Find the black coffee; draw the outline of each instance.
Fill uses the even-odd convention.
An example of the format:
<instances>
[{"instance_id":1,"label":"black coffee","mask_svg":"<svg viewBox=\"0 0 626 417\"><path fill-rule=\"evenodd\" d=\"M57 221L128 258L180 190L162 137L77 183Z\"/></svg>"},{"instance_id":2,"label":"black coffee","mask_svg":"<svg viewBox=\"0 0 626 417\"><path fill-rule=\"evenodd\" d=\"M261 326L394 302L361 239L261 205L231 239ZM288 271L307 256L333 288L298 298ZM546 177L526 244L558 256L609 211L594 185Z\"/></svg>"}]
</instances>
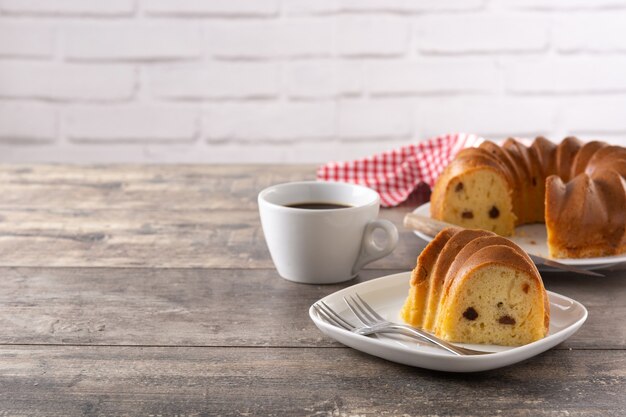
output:
<instances>
[{"instance_id":1,"label":"black coffee","mask_svg":"<svg viewBox=\"0 0 626 417\"><path fill-rule=\"evenodd\" d=\"M297 203L291 204L286 205L286 207L303 209L316 210L344 209L352 207L353 206L340 204L324 202L305 202L301 203Z\"/></svg>"}]
</instances>

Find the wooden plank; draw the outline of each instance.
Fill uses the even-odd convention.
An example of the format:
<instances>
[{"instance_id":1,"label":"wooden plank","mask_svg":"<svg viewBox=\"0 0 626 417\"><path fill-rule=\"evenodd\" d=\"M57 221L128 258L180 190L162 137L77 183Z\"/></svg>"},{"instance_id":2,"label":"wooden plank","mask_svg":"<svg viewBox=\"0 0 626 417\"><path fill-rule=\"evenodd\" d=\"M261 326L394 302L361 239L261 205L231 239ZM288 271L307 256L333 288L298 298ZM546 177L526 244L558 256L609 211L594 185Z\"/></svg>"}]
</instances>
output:
<instances>
[{"instance_id":1,"label":"wooden plank","mask_svg":"<svg viewBox=\"0 0 626 417\"><path fill-rule=\"evenodd\" d=\"M273 267L264 239L257 211L213 210L189 210L169 211L158 208L150 211L91 209L87 210L65 209L28 209L0 210L0 266L164 267L269 268ZM402 219L408 207L381 211L381 218L386 218L395 223L401 232L401 243L391 255L370 265L373 268L411 269L414 265L416 257L426 243L402 227Z\"/></svg>"},{"instance_id":2,"label":"wooden plank","mask_svg":"<svg viewBox=\"0 0 626 417\"><path fill-rule=\"evenodd\" d=\"M331 346L336 344L318 331L308 317L308 307L320 298L352 283L327 286L312 286L292 283L282 279L272 270L250 271L246 270L156 269L76 269L72 268L12 269L2 268L0 272L0 343L37 343L142 345L235 346ZM370 271L364 278L379 276Z\"/></svg>"},{"instance_id":3,"label":"wooden plank","mask_svg":"<svg viewBox=\"0 0 626 417\"><path fill-rule=\"evenodd\" d=\"M623 416L626 411L624 388L626 381L626 351L553 351L510 367L478 374L448 374L403 366L343 348L307 349L144 348L92 347L1 347L0 352L0 414L38 416L93 415L188 415L360 416L400 415L549 416Z\"/></svg>"},{"instance_id":4,"label":"wooden plank","mask_svg":"<svg viewBox=\"0 0 626 417\"><path fill-rule=\"evenodd\" d=\"M309 285L297 284L281 279L274 270L223 269L219 270L196 269L84 268L0 268L0 344L64 344L190 346L246 346L313 347L338 346L334 341L320 333L308 317L308 308L315 301L342 288L397 271L369 270L353 281L335 285ZM626 327L618 324L626 317L626 288L622 277L615 275L602 279L601 284L586 277L570 277L554 274L545 279L547 288L581 301L589 310L589 318L582 329L557 349L626 349Z\"/></svg>"},{"instance_id":5,"label":"wooden plank","mask_svg":"<svg viewBox=\"0 0 626 417\"><path fill-rule=\"evenodd\" d=\"M272 264L264 240L257 212L256 195L262 188L276 183L313 178L315 166L204 166L200 165L178 166L79 166L25 165L0 167L0 247L1 266L198 267L236 268L244 265L250 268L271 268ZM407 231L403 231L403 244L390 256L371 267L409 269L424 243ZM390 219L400 227L403 215L417 203L400 208L382 211L381 217Z\"/></svg>"},{"instance_id":6,"label":"wooden plank","mask_svg":"<svg viewBox=\"0 0 626 417\"><path fill-rule=\"evenodd\" d=\"M257 211L215 210L185 210L171 211L155 209L150 211L94 209L90 210L56 209L13 209L0 211L0 266L153 267L252 268L274 268L265 242ZM397 226L400 233L399 245L392 254L369 265L368 268L409 270L415 266L416 257L427 243L402 226L402 220L409 207L381 210L379 217L390 220ZM626 262L614 269L626 271Z\"/></svg>"},{"instance_id":7,"label":"wooden plank","mask_svg":"<svg viewBox=\"0 0 626 417\"><path fill-rule=\"evenodd\" d=\"M256 198L259 191L271 185L291 181L314 180L316 167L312 165L112 165L105 166L37 165L2 165L0 169L0 209L38 209L91 210L101 208L109 210L123 209L142 210L169 210L188 209L203 210L216 209L257 210Z\"/></svg>"}]
</instances>

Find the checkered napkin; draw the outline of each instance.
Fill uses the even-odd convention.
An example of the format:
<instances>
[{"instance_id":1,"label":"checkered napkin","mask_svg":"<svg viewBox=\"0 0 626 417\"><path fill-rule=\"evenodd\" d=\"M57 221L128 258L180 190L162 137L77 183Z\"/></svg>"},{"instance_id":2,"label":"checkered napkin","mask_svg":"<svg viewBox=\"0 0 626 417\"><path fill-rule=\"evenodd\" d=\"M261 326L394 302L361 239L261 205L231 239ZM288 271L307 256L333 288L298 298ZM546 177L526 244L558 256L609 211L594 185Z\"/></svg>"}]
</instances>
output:
<instances>
[{"instance_id":1,"label":"checkered napkin","mask_svg":"<svg viewBox=\"0 0 626 417\"><path fill-rule=\"evenodd\" d=\"M338 162L331 162L319 167L317 171L317 179L324 181L346 182L364 185L377 191L380 195L382 206L387 207L395 206L407 200L422 182L433 188L436 180L446 166L462 148L478 146L485 139L472 134L457 133L438 136L418 143L405 146L379 154L352 161Z\"/></svg>"}]
</instances>

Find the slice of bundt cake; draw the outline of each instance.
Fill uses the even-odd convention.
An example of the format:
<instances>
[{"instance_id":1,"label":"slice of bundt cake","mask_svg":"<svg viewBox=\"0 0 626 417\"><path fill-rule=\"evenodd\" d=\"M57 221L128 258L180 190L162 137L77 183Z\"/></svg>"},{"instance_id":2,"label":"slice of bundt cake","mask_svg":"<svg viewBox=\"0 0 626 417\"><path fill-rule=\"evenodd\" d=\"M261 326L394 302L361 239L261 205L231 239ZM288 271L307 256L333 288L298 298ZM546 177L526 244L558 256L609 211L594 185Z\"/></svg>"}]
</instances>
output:
<instances>
[{"instance_id":1,"label":"slice of bundt cake","mask_svg":"<svg viewBox=\"0 0 626 417\"><path fill-rule=\"evenodd\" d=\"M512 235L517 222L517 217L513 210L514 186L514 180L501 161L495 158L489 153L480 148L463 149L441 175L432 190L430 211L433 218L441 220L467 228L477 228L494 232L504 236Z\"/></svg>"},{"instance_id":2,"label":"slice of bundt cake","mask_svg":"<svg viewBox=\"0 0 626 417\"><path fill-rule=\"evenodd\" d=\"M514 346L526 344L542 338L547 334L549 325L549 305L547 295L538 271L526 253L512 242L493 233L480 230L464 230L448 228L439 233L419 257L413 276L421 279L412 279L408 297L401 314L405 322L432 332L440 338L454 342L506 345Z\"/></svg>"},{"instance_id":3,"label":"slice of bundt cake","mask_svg":"<svg viewBox=\"0 0 626 417\"><path fill-rule=\"evenodd\" d=\"M551 256L559 258L574 258L612 255L626 252L626 148L615 146L597 146L598 142L591 142L581 148L572 167L574 178L568 182L555 175L548 177L546 183L546 202L545 217L548 244ZM588 145L593 149L593 154L585 152ZM584 163L584 174L578 172Z\"/></svg>"}]
</instances>

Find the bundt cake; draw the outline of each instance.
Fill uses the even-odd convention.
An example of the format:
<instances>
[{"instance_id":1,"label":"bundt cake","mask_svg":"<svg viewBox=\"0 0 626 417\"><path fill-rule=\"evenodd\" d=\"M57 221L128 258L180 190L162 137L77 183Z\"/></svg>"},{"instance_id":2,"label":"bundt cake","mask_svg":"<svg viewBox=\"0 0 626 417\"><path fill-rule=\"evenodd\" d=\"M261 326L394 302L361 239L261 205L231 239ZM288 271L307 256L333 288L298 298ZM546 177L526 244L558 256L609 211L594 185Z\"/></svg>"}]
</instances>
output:
<instances>
[{"instance_id":1,"label":"bundt cake","mask_svg":"<svg viewBox=\"0 0 626 417\"><path fill-rule=\"evenodd\" d=\"M464 230L456 228L446 228L440 232L418 257L416 266L412 273L409 294L400 315L407 323L431 332L443 339L453 342L505 345L512 346L527 344L542 338L547 334L549 326L549 305L546 291L538 271L528 255L511 241L486 230Z\"/></svg>"},{"instance_id":2,"label":"bundt cake","mask_svg":"<svg viewBox=\"0 0 626 417\"><path fill-rule=\"evenodd\" d=\"M513 139L507 139L501 147L487 140L478 147L462 150L446 168L435 184L431 197L431 217L468 228L480 228L505 236L513 235L515 226L535 222L546 222L550 256L557 258L577 258L614 255L626 252L626 148L595 141L584 144L574 137L567 137L558 146L540 136L529 147Z\"/></svg>"}]
</instances>

